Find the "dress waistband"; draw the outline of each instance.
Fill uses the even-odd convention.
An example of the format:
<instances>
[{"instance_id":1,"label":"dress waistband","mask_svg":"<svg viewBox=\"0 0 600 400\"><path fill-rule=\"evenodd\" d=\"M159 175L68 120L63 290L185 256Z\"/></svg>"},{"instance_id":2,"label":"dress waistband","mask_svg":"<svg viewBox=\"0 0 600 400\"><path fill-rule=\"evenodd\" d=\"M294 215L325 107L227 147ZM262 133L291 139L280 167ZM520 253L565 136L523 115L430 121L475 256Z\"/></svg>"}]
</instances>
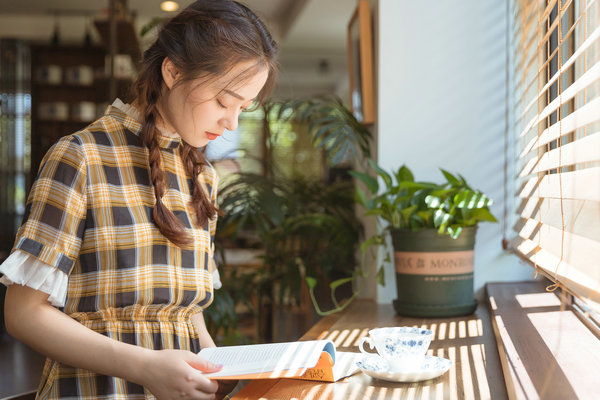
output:
<instances>
[{"instance_id":1,"label":"dress waistband","mask_svg":"<svg viewBox=\"0 0 600 400\"><path fill-rule=\"evenodd\" d=\"M197 306L183 307L178 306L150 305L145 306L139 305L134 305L122 308L109 308L91 312L78 312L68 313L68 315L80 322L89 321L100 321L147 322L188 323L191 315L202 312L201 308Z\"/></svg>"}]
</instances>

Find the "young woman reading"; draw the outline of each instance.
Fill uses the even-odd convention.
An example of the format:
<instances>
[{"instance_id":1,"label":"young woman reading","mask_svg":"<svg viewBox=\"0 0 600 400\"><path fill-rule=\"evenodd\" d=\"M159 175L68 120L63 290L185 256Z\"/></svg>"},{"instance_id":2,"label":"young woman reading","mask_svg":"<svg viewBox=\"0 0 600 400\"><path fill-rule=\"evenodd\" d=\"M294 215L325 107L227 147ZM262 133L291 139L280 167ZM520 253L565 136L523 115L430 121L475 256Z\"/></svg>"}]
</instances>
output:
<instances>
[{"instance_id":1,"label":"young woman reading","mask_svg":"<svg viewBox=\"0 0 600 400\"><path fill-rule=\"evenodd\" d=\"M245 6L231 0L198 0L163 25L154 44L144 54L133 101L128 105L117 99L101 118L79 132L61 138L46 154L28 198L25 216L10 256L0 267L2 282L8 286L5 304L6 323L9 333L48 357L38 391L40 399L88 398L121 399L210 399L223 396L230 388L208 379L204 373L221 369L196 355L201 348L215 345L205 326L202 312L212 301L214 288L221 286L212 253L217 214L216 201L217 175L204 156L203 148L211 140L237 127L239 112L266 97L276 80L277 48L264 24Z\"/></svg>"}]
</instances>

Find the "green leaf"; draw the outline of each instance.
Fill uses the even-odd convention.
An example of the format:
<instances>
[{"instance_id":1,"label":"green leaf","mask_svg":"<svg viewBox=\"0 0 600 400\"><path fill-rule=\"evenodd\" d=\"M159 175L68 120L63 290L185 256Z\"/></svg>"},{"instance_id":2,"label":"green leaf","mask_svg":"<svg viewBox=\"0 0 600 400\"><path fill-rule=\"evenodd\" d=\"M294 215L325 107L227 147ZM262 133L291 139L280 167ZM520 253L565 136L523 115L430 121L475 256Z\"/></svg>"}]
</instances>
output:
<instances>
[{"instance_id":1,"label":"green leaf","mask_svg":"<svg viewBox=\"0 0 600 400\"><path fill-rule=\"evenodd\" d=\"M380 267L376 275L376 281L379 285L384 286L385 286L385 273L383 265L382 267Z\"/></svg>"},{"instance_id":2,"label":"green leaf","mask_svg":"<svg viewBox=\"0 0 600 400\"><path fill-rule=\"evenodd\" d=\"M443 201L438 197L432 195L428 195L425 199L425 202L429 208L436 208L440 207L443 203Z\"/></svg>"},{"instance_id":3,"label":"green leaf","mask_svg":"<svg viewBox=\"0 0 600 400\"><path fill-rule=\"evenodd\" d=\"M494 202L484 194L480 192L466 189L458 193L454 197L454 201L457 207L461 208L472 209L478 209L489 206Z\"/></svg>"},{"instance_id":4,"label":"green leaf","mask_svg":"<svg viewBox=\"0 0 600 400\"><path fill-rule=\"evenodd\" d=\"M360 250L363 254L370 246L377 245L381 245L384 243L382 239L381 235L373 235L373 236L366 240L361 243L360 248Z\"/></svg>"},{"instance_id":5,"label":"green leaf","mask_svg":"<svg viewBox=\"0 0 600 400\"><path fill-rule=\"evenodd\" d=\"M463 227L459 225L455 224L453 224L447 228L448 233L453 239L457 239L461 233L463 229Z\"/></svg>"},{"instance_id":6,"label":"green leaf","mask_svg":"<svg viewBox=\"0 0 600 400\"><path fill-rule=\"evenodd\" d=\"M379 185L376 178L368 174L356 171L349 171L350 174L364 183L371 192L371 193L375 194L377 193L379 189Z\"/></svg>"},{"instance_id":7,"label":"green leaf","mask_svg":"<svg viewBox=\"0 0 600 400\"><path fill-rule=\"evenodd\" d=\"M348 142L343 142L339 148L335 148L329 149L328 155L327 156L329 160L330 160L332 165L336 166L342 163L347 152L348 152L349 146Z\"/></svg>"},{"instance_id":8,"label":"green leaf","mask_svg":"<svg viewBox=\"0 0 600 400\"><path fill-rule=\"evenodd\" d=\"M414 205L401 210L400 211L404 224L402 225L408 225L410 219L413 213L417 210L418 206L419 205Z\"/></svg>"},{"instance_id":9,"label":"green leaf","mask_svg":"<svg viewBox=\"0 0 600 400\"><path fill-rule=\"evenodd\" d=\"M391 188L393 185L393 181L391 176L386 171L376 164L373 160L370 159L368 160L371 166L378 174L383 180L387 188Z\"/></svg>"},{"instance_id":10,"label":"green leaf","mask_svg":"<svg viewBox=\"0 0 600 400\"><path fill-rule=\"evenodd\" d=\"M442 226L449 221L452 217L452 215L440 209L439 209L434 212L434 226L437 228Z\"/></svg>"},{"instance_id":11,"label":"green leaf","mask_svg":"<svg viewBox=\"0 0 600 400\"><path fill-rule=\"evenodd\" d=\"M427 221L431 219L433 215L434 210L419 210L417 213L418 216L422 219Z\"/></svg>"},{"instance_id":12,"label":"green leaf","mask_svg":"<svg viewBox=\"0 0 600 400\"><path fill-rule=\"evenodd\" d=\"M399 228L401 225L400 216L400 212L396 209L392 211L391 220L392 226L395 228Z\"/></svg>"},{"instance_id":13,"label":"green leaf","mask_svg":"<svg viewBox=\"0 0 600 400\"><path fill-rule=\"evenodd\" d=\"M489 210L490 209L484 208L480 208L482 209L478 209L472 210L471 214L471 218L481 221L493 222L497 222L497 220Z\"/></svg>"},{"instance_id":14,"label":"green leaf","mask_svg":"<svg viewBox=\"0 0 600 400\"><path fill-rule=\"evenodd\" d=\"M390 252L386 252L385 256L383 261L387 263L391 262L392 261L391 258Z\"/></svg>"},{"instance_id":15,"label":"green leaf","mask_svg":"<svg viewBox=\"0 0 600 400\"><path fill-rule=\"evenodd\" d=\"M306 276L308 277L305 277L305 280L308 286L311 290L315 288L317 284L317 280L315 278Z\"/></svg>"},{"instance_id":16,"label":"green leaf","mask_svg":"<svg viewBox=\"0 0 600 400\"><path fill-rule=\"evenodd\" d=\"M404 165L402 165L398 170L395 175L396 175L396 179L398 183L407 181L410 182L414 182L414 176L412 172L409 168Z\"/></svg>"},{"instance_id":17,"label":"green leaf","mask_svg":"<svg viewBox=\"0 0 600 400\"><path fill-rule=\"evenodd\" d=\"M449 183L453 186L461 186L461 183L459 179L449 172L445 170L440 168L441 171Z\"/></svg>"},{"instance_id":18,"label":"green leaf","mask_svg":"<svg viewBox=\"0 0 600 400\"><path fill-rule=\"evenodd\" d=\"M355 201L357 202L366 208L368 208L368 201L365 193L361 188L357 187L355 190Z\"/></svg>"}]
</instances>

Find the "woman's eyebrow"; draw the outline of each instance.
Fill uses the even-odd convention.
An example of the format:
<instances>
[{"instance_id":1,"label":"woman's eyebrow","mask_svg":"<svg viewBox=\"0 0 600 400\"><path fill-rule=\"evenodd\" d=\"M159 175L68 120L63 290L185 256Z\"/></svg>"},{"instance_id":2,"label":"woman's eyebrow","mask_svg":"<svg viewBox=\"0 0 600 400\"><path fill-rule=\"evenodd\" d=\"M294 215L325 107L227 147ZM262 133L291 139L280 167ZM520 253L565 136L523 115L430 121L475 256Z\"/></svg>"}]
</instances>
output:
<instances>
[{"instance_id":1,"label":"woman's eyebrow","mask_svg":"<svg viewBox=\"0 0 600 400\"><path fill-rule=\"evenodd\" d=\"M224 92L240 100L245 101L247 100L242 96L230 90L226 89L224 89ZM253 98L252 100L254 100Z\"/></svg>"}]
</instances>

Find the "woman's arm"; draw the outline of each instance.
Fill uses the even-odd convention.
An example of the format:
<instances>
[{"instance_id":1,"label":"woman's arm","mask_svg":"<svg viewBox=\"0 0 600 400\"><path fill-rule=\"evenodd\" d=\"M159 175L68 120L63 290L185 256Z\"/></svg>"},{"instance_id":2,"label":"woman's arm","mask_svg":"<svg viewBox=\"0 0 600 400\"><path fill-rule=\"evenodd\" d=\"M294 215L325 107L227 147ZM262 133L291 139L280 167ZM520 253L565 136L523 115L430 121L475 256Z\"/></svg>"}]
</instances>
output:
<instances>
[{"instance_id":1,"label":"woman's arm","mask_svg":"<svg viewBox=\"0 0 600 400\"><path fill-rule=\"evenodd\" d=\"M165 350L155 351L113 340L89 329L49 304L47 294L25 286L13 284L8 286L5 302L5 320L7 329L10 334L44 355L68 365L90 370L100 374L120 377L144 386L160 399L166 399L186 397L196 399L212 399L218 385L206 378L200 371L213 372L219 369L191 352L179 350Z\"/></svg>"},{"instance_id":2,"label":"woman's arm","mask_svg":"<svg viewBox=\"0 0 600 400\"><path fill-rule=\"evenodd\" d=\"M200 347L204 348L217 347L213 340L207 329L204 318L203 313L198 313L191 315L190 319L199 337Z\"/></svg>"}]
</instances>

